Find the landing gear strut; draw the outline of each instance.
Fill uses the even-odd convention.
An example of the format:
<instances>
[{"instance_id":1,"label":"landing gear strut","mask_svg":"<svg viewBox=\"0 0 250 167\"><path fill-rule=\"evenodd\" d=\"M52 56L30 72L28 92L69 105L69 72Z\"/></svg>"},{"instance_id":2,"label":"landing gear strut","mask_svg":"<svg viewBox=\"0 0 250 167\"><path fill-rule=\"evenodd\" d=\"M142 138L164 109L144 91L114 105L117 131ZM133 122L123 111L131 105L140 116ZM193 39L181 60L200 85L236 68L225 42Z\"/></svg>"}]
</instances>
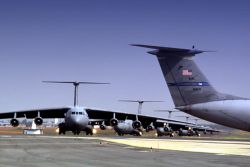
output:
<instances>
[{"instance_id":1,"label":"landing gear strut","mask_svg":"<svg viewBox=\"0 0 250 167\"><path fill-rule=\"evenodd\" d=\"M59 135L63 134L64 136L66 132L65 123L61 123L58 125L59 129Z\"/></svg>"},{"instance_id":2,"label":"landing gear strut","mask_svg":"<svg viewBox=\"0 0 250 167\"><path fill-rule=\"evenodd\" d=\"M86 135L93 135L93 133L92 129L87 129L86 131Z\"/></svg>"},{"instance_id":3,"label":"landing gear strut","mask_svg":"<svg viewBox=\"0 0 250 167\"><path fill-rule=\"evenodd\" d=\"M74 135L79 135L80 133L80 131L78 130L76 130L74 131L73 132Z\"/></svg>"}]
</instances>

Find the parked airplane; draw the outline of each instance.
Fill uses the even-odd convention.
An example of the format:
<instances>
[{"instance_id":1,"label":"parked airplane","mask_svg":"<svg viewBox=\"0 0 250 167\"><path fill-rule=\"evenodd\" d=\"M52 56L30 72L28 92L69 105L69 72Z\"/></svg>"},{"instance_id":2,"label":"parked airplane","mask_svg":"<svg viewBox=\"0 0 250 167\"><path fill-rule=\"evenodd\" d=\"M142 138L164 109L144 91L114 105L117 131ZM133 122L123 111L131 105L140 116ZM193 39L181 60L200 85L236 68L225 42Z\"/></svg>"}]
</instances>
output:
<instances>
[{"instance_id":1,"label":"parked airplane","mask_svg":"<svg viewBox=\"0 0 250 167\"><path fill-rule=\"evenodd\" d=\"M114 125L114 130L116 131L119 136L124 136L122 135L128 134L132 135L141 136L142 134L143 129L141 128L139 128L133 127L133 121L127 119L123 121L119 121L119 124L115 126ZM154 101L138 100L118 100L121 102L135 102L139 104L138 107L137 115L136 116L136 120L138 120L138 115L142 114L142 107L143 103L148 102L163 102L161 101ZM146 130L147 132L151 131L155 129L153 124L151 122L151 124L147 126Z\"/></svg>"},{"instance_id":2,"label":"parked airplane","mask_svg":"<svg viewBox=\"0 0 250 167\"><path fill-rule=\"evenodd\" d=\"M195 130L191 128L186 130L185 128L184 130L182 129L179 130L178 133L179 136L200 136L200 132L199 134L198 130Z\"/></svg>"},{"instance_id":3,"label":"parked airplane","mask_svg":"<svg viewBox=\"0 0 250 167\"><path fill-rule=\"evenodd\" d=\"M133 127L133 120L131 120L125 119L127 120L123 120L119 121L118 125L114 126L114 129L119 136L122 136L126 134L137 136L141 136L142 134L142 130L139 128L137 128Z\"/></svg>"},{"instance_id":4,"label":"parked airplane","mask_svg":"<svg viewBox=\"0 0 250 167\"><path fill-rule=\"evenodd\" d=\"M180 128L179 130L175 131L172 130L171 126L167 125L163 126L165 127L160 127L156 128L156 136L160 137L163 136L167 136L174 137L175 133L175 132L180 136L200 136L200 132L199 134L198 129L193 129L191 125L190 127L184 129ZM197 127L196 125L195 128ZM203 128L202 130L204 130Z\"/></svg>"},{"instance_id":5,"label":"parked airplane","mask_svg":"<svg viewBox=\"0 0 250 167\"><path fill-rule=\"evenodd\" d=\"M179 128L184 128L188 125L179 121L171 120L155 117L145 115L141 115L122 112L117 112L106 110L93 108L83 107L78 105L78 88L80 84L106 84L108 83L85 82L72 82L44 81L47 83L57 83L74 84L74 106L54 108L46 108L40 109L24 110L9 112L0 113L0 119L10 118L10 124L15 127L19 125L20 120L18 119L24 117L28 119L34 119L35 124L39 126L43 124L43 118L64 118L64 122L59 124L59 134L65 134L66 131L71 131L75 134L79 135L80 131L85 131L88 136L93 134L93 125L98 122L102 122L101 126L104 130L106 125L116 126L119 125L119 120L124 120L128 119L133 121L132 125L134 129L138 129L141 127L145 127L145 128L149 127L153 123L157 123L158 120L165 121L170 121L174 124L177 123Z\"/></svg>"},{"instance_id":6,"label":"parked airplane","mask_svg":"<svg viewBox=\"0 0 250 167\"><path fill-rule=\"evenodd\" d=\"M158 137L163 136L167 136L174 137L175 134L173 130L169 125L170 124L164 124L164 126L162 127L157 127L156 130L156 136Z\"/></svg>"},{"instance_id":7,"label":"parked airplane","mask_svg":"<svg viewBox=\"0 0 250 167\"><path fill-rule=\"evenodd\" d=\"M230 127L235 128L246 131L250 131L250 98L244 98L226 94L216 91L196 65L193 59L195 55L205 52L200 50L192 49L186 49L163 47L159 46L141 45L136 44L135 46L149 48L155 50L147 52L154 55L157 57L170 92L175 105L176 109L183 111L189 114L203 119L212 122Z\"/></svg>"},{"instance_id":8,"label":"parked airplane","mask_svg":"<svg viewBox=\"0 0 250 167\"><path fill-rule=\"evenodd\" d=\"M119 136L122 136L127 134L132 135L141 136L143 131L145 130L147 132L152 131L156 129L161 128L162 132L166 134L167 133L169 133L169 129L171 128L166 127L166 124L171 124L171 125L176 131L182 128L184 129L188 129L190 127L195 125L180 121L171 121L171 119L167 119L168 121L161 119L154 121L149 124L149 122L148 121L147 126L143 125L142 122L139 121L139 117L142 113L142 104L146 102L163 102L161 101L156 101L136 100L120 100L118 101L125 102L136 102L139 104L137 114L135 114L135 118L134 119L128 116L124 119L120 120L118 120L118 124L113 124L113 127L116 132ZM107 129L103 127L103 122L100 126L101 129Z\"/></svg>"}]
</instances>

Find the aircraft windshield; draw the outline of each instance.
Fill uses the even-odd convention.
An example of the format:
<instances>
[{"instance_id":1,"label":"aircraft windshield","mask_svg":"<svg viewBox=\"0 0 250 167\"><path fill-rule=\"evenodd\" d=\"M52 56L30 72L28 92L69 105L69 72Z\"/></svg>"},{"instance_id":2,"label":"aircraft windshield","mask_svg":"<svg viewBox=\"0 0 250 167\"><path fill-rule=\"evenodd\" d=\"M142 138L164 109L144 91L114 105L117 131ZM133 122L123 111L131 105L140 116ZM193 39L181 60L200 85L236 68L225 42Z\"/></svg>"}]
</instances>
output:
<instances>
[{"instance_id":1,"label":"aircraft windshield","mask_svg":"<svg viewBox=\"0 0 250 167\"><path fill-rule=\"evenodd\" d=\"M83 112L71 112L71 115L85 115L85 113Z\"/></svg>"}]
</instances>

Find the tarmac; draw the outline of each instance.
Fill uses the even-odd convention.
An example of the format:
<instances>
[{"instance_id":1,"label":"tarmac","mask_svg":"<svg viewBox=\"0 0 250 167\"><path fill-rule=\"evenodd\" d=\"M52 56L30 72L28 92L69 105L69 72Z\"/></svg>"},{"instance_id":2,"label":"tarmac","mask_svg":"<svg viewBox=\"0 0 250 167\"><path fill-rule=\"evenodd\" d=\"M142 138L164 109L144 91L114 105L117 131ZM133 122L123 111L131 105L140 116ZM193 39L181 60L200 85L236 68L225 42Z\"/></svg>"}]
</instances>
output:
<instances>
[{"instance_id":1,"label":"tarmac","mask_svg":"<svg viewBox=\"0 0 250 167\"><path fill-rule=\"evenodd\" d=\"M250 141L225 141L219 140L173 139L142 138L128 137L81 137L59 136L34 136L12 135L0 135L0 166L9 167L23 166L30 167L50 166L51 167L64 167L69 166L80 167L126 167L130 166L143 167L172 167L170 166L179 167L250 167Z\"/></svg>"}]
</instances>

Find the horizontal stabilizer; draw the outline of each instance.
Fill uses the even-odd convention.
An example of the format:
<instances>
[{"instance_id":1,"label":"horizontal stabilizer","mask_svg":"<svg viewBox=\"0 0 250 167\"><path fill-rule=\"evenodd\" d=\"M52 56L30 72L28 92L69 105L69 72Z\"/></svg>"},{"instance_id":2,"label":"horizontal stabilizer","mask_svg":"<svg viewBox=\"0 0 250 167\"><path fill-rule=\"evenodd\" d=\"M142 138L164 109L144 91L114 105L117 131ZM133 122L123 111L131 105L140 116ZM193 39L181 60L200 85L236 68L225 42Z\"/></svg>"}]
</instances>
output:
<instances>
[{"instance_id":1,"label":"horizontal stabilizer","mask_svg":"<svg viewBox=\"0 0 250 167\"><path fill-rule=\"evenodd\" d=\"M151 101L147 100L118 100L121 102L136 102L140 103L149 102L165 102L163 101L155 101L149 100Z\"/></svg>"},{"instance_id":2,"label":"horizontal stabilizer","mask_svg":"<svg viewBox=\"0 0 250 167\"><path fill-rule=\"evenodd\" d=\"M159 51L173 53L184 54L188 54L192 55L201 53L205 52L209 52L210 51L205 51L193 49L188 49L178 48L166 47L158 46L146 45L136 44L132 44L132 46L142 47L146 48L155 49ZM153 54L155 53L152 52L148 52Z\"/></svg>"},{"instance_id":3,"label":"horizontal stabilizer","mask_svg":"<svg viewBox=\"0 0 250 167\"><path fill-rule=\"evenodd\" d=\"M73 84L79 84L77 85L82 84L111 84L109 83L94 82L84 82L70 81L43 81L41 82L48 83L64 83L68 84L66 83Z\"/></svg>"}]
</instances>

